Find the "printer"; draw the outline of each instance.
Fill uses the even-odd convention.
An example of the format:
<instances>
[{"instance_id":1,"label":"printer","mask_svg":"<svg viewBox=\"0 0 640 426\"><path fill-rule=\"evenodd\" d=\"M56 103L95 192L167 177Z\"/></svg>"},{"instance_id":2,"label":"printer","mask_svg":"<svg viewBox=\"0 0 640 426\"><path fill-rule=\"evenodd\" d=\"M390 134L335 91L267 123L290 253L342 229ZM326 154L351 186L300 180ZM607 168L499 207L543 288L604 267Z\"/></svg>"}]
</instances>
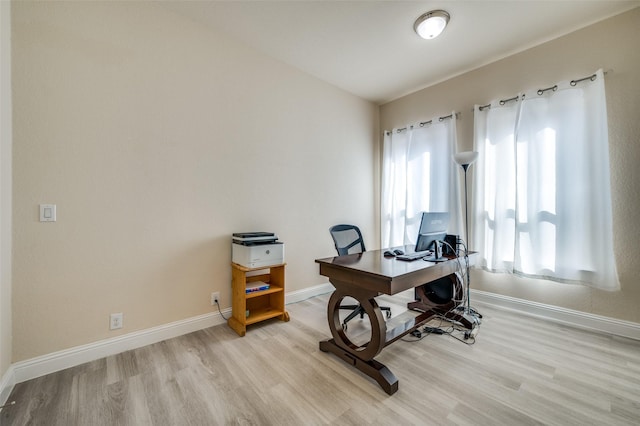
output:
<instances>
[{"instance_id":1,"label":"printer","mask_svg":"<svg viewBox=\"0 0 640 426\"><path fill-rule=\"evenodd\" d=\"M248 268L254 268L267 267L284 263L284 243L277 241L278 237L274 233L268 232L243 232L241 233L233 233L232 238L232 262Z\"/></svg>"}]
</instances>

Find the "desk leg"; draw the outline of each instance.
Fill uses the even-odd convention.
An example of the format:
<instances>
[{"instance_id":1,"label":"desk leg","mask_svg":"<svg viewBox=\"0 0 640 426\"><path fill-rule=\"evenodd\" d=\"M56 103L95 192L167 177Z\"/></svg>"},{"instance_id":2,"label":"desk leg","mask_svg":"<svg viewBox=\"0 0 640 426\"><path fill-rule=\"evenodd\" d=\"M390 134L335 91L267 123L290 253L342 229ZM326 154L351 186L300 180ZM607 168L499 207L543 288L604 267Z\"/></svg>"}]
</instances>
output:
<instances>
[{"instance_id":1,"label":"desk leg","mask_svg":"<svg viewBox=\"0 0 640 426\"><path fill-rule=\"evenodd\" d=\"M390 395L394 394L398 389L398 380L392 372L383 364L373 359L368 361L362 360L348 351L340 347L336 344L334 339L329 339L320 342L319 347L323 352L331 352L346 362L354 366L365 374L377 381L386 393Z\"/></svg>"},{"instance_id":2,"label":"desk leg","mask_svg":"<svg viewBox=\"0 0 640 426\"><path fill-rule=\"evenodd\" d=\"M398 388L398 380L386 366L373 359L384 347L386 343L386 324L382 313L374 298L377 293L349 287L348 284L343 285L334 283L336 289L330 298L327 312L329 325L333 338L320 342L320 350L333 353L349 364L353 365L361 371L376 380L385 391L390 395L396 392ZM346 334L342 326L339 315L340 306L343 299L348 296L355 298L366 312L371 325L371 337L370 341L360 346L353 343Z\"/></svg>"}]
</instances>

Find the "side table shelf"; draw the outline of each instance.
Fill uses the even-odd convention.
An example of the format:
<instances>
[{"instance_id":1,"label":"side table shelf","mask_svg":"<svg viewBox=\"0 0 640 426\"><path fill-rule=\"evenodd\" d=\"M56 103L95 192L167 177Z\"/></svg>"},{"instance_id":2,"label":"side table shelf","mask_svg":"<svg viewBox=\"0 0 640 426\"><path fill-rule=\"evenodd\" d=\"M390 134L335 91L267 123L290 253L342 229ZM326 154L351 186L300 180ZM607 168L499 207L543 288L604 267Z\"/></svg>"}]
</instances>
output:
<instances>
[{"instance_id":1,"label":"side table shelf","mask_svg":"<svg viewBox=\"0 0 640 426\"><path fill-rule=\"evenodd\" d=\"M290 320L288 312L284 308L285 282L285 264L281 264L255 268L249 268L232 262L232 315L228 320L228 325L240 336L244 336L248 325L276 317L285 322ZM246 284L260 281L270 284L269 289L246 293ZM265 273L254 275L246 275L250 272L265 271Z\"/></svg>"}]
</instances>

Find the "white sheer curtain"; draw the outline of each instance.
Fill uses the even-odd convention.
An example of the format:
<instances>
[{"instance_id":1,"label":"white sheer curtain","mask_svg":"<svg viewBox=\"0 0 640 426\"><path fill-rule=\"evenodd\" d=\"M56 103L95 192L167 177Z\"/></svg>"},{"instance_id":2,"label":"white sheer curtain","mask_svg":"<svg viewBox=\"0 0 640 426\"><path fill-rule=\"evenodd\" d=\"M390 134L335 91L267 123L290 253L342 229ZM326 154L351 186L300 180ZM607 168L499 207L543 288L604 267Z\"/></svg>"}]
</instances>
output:
<instances>
[{"instance_id":1,"label":"white sheer curtain","mask_svg":"<svg viewBox=\"0 0 640 426\"><path fill-rule=\"evenodd\" d=\"M445 211L450 213L449 233L463 233L459 193L459 176L457 168L452 158L456 144L456 123L455 112L450 118L435 118L426 123L422 123L402 129L385 132L383 150L382 197L381 216L381 247L386 248L395 246L415 244L422 211Z\"/></svg>"},{"instance_id":2,"label":"white sheer curtain","mask_svg":"<svg viewBox=\"0 0 640 426\"><path fill-rule=\"evenodd\" d=\"M514 135L519 106L518 102L511 101L502 105L498 102L492 102L491 107L482 110L476 105L474 115L475 149L479 154L477 162L470 167L473 172L474 190L473 210L476 215L472 221L474 232L469 248L481 252L479 266L494 272L513 272L515 236L516 188L515 150Z\"/></svg>"},{"instance_id":3,"label":"white sheer curtain","mask_svg":"<svg viewBox=\"0 0 640 426\"><path fill-rule=\"evenodd\" d=\"M550 89L527 92L513 101L483 109L475 107L475 147L480 153L476 171L475 214L477 227L473 247L481 252L481 266L491 271L508 272L557 281L590 285L601 289L614 290L619 288L613 249L606 104L603 74L601 70L594 74L594 78L579 82L562 82Z\"/></svg>"}]
</instances>

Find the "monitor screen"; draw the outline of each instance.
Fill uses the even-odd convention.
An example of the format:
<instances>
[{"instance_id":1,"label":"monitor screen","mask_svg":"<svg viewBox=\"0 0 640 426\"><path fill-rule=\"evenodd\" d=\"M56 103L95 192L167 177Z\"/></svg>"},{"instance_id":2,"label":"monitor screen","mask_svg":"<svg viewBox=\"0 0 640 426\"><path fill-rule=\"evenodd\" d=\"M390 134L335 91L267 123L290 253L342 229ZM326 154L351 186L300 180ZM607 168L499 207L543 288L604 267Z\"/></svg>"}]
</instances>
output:
<instances>
[{"instance_id":1,"label":"monitor screen","mask_svg":"<svg viewBox=\"0 0 640 426\"><path fill-rule=\"evenodd\" d=\"M447 229L449 222L449 212L423 212L415 250L416 252L430 250L437 252L433 259L426 259L429 260L441 260L440 246L433 242L440 241L444 241L447 234Z\"/></svg>"}]
</instances>

